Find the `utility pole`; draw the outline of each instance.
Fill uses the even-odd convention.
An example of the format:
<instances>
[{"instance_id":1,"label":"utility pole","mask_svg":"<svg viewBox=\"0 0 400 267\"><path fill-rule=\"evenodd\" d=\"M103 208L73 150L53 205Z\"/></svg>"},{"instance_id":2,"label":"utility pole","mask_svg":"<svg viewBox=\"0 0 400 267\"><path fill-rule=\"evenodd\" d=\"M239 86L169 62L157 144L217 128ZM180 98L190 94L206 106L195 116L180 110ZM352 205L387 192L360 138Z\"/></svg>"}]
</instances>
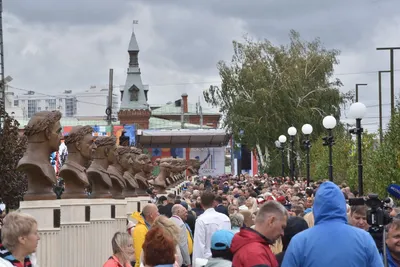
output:
<instances>
[{"instance_id":1,"label":"utility pole","mask_svg":"<svg viewBox=\"0 0 400 267\"><path fill-rule=\"evenodd\" d=\"M379 97L379 128L380 132L379 134L380 140L380 144L382 144L383 140L383 128L382 115L383 117L382 110L382 73L390 73L390 70L385 70L387 71L378 71L378 79L379 91L378 89Z\"/></svg>"},{"instance_id":2,"label":"utility pole","mask_svg":"<svg viewBox=\"0 0 400 267\"><path fill-rule=\"evenodd\" d=\"M5 113L5 87L4 66L4 53L3 32L3 2L4 1L0 0L0 73L0 80L1 78L0 85L0 99L1 103L0 110L1 117L0 118L0 132L3 126L3 116Z\"/></svg>"},{"instance_id":3,"label":"utility pole","mask_svg":"<svg viewBox=\"0 0 400 267\"><path fill-rule=\"evenodd\" d=\"M354 102L358 102L359 96L359 92L358 94L359 90L359 86L367 86L367 84L356 84L355 90L356 92L355 91L356 95L356 101Z\"/></svg>"},{"instance_id":4,"label":"utility pole","mask_svg":"<svg viewBox=\"0 0 400 267\"><path fill-rule=\"evenodd\" d=\"M107 117L108 125L111 125L112 123L112 112L113 94L113 69L110 69L109 72L109 84L108 99L108 103L107 107L106 112Z\"/></svg>"},{"instance_id":5,"label":"utility pole","mask_svg":"<svg viewBox=\"0 0 400 267\"><path fill-rule=\"evenodd\" d=\"M181 98L181 104L180 102L181 106L181 129L184 129L184 100L182 96Z\"/></svg>"},{"instance_id":6,"label":"utility pole","mask_svg":"<svg viewBox=\"0 0 400 267\"><path fill-rule=\"evenodd\" d=\"M198 99L198 103L196 105L196 111L199 116L200 114L200 129L203 129L203 117L202 108L200 100L200 96Z\"/></svg>"},{"instance_id":7,"label":"utility pole","mask_svg":"<svg viewBox=\"0 0 400 267\"><path fill-rule=\"evenodd\" d=\"M382 48L377 48L377 50L389 50L390 52L390 75L391 93L391 115L393 116L395 108L395 98L394 79L394 50L400 50L400 47L380 47Z\"/></svg>"}]
</instances>

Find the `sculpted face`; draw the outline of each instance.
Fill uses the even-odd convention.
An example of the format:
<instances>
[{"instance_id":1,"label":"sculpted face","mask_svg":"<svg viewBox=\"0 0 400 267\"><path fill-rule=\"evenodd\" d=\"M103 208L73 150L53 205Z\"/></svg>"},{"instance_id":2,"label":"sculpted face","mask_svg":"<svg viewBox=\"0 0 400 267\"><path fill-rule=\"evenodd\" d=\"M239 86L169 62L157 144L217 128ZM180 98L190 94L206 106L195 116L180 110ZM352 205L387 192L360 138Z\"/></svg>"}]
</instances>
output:
<instances>
[{"instance_id":1,"label":"sculpted face","mask_svg":"<svg viewBox=\"0 0 400 267\"><path fill-rule=\"evenodd\" d=\"M62 132L61 134L62 128L60 122L61 121L57 121L50 130L50 132L48 136L47 137L49 141L50 146L53 152L54 151L58 151L61 142L62 136Z\"/></svg>"},{"instance_id":2,"label":"sculpted face","mask_svg":"<svg viewBox=\"0 0 400 267\"><path fill-rule=\"evenodd\" d=\"M143 167L144 172L148 173L152 172L152 171L154 168L154 166L150 158L146 157L144 160L145 163Z\"/></svg>"},{"instance_id":3,"label":"sculpted face","mask_svg":"<svg viewBox=\"0 0 400 267\"><path fill-rule=\"evenodd\" d=\"M86 159L91 159L93 155L94 150L97 148L94 142L93 138L91 134L88 134L84 136L84 138L76 145L78 145L78 149L83 157Z\"/></svg>"},{"instance_id":4,"label":"sculpted face","mask_svg":"<svg viewBox=\"0 0 400 267\"><path fill-rule=\"evenodd\" d=\"M132 162L131 159L131 155L130 153L126 153L124 154L119 156L119 163L125 171L130 169L131 163Z\"/></svg>"},{"instance_id":5,"label":"sculpted face","mask_svg":"<svg viewBox=\"0 0 400 267\"><path fill-rule=\"evenodd\" d=\"M110 165L114 163L115 159L115 155L116 145L112 146L109 146L108 149L108 154L107 156L108 162Z\"/></svg>"}]
</instances>

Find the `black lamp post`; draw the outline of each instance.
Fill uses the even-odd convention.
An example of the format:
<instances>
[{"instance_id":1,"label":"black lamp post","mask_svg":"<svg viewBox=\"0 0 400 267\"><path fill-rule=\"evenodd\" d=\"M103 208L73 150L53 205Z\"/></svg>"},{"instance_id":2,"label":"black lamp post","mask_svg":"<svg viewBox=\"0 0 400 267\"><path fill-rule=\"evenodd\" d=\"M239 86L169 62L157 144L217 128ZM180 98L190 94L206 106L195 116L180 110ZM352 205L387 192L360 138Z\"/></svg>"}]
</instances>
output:
<instances>
[{"instance_id":1,"label":"black lamp post","mask_svg":"<svg viewBox=\"0 0 400 267\"><path fill-rule=\"evenodd\" d=\"M309 187L310 183L310 153L311 143L309 139L309 135L312 133L313 129L313 127L309 124L304 124L302 127L302 131L306 138L307 139L303 141L304 147L306 151L306 156L307 182L307 187Z\"/></svg>"},{"instance_id":2,"label":"black lamp post","mask_svg":"<svg viewBox=\"0 0 400 267\"><path fill-rule=\"evenodd\" d=\"M363 196L363 174L362 153L362 137L363 129L361 126L361 121L362 119L365 115L366 111L366 107L363 103L357 102L351 105L349 112L349 117L356 119L356 127L348 131L352 134L354 134L357 136L358 170L358 189L360 196Z\"/></svg>"},{"instance_id":3,"label":"black lamp post","mask_svg":"<svg viewBox=\"0 0 400 267\"><path fill-rule=\"evenodd\" d=\"M333 182L333 155L332 146L335 144L334 139L332 132L332 131L336 125L336 120L333 116L329 115L330 116L326 116L323 120L323 125L326 130L327 128L328 133L328 137L323 137L323 141L324 141L323 145L329 147L329 161L328 170L329 180Z\"/></svg>"},{"instance_id":4,"label":"black lamp post","mask_svg":"<svg viewBox=\"0 0 400 267\"><path fill-rule=\"evenodd\" d=\"M294 142L295 142L294 138L297 133L297 129L293 126L288 129L288 134L290 137L290 141L289 141L291 146L290 155L290 177L291 181L294 181L295 166L294 155Z\"/></svg>"},{"instance_id":5,"label":"black lamp post","mask_svg":"<svg viewBox=\"0 0 400 267\"><path fill-rule=\"evenodd\" d=\"M285 151L284 147L287 140L286 136L285 135L281 135L281 137L280 135L277 142L276 140L276 146L280 149L281 153L281 165L282 167L281 171L281 175L284 179L285 175Z\"/></svg>"}]
</instances>

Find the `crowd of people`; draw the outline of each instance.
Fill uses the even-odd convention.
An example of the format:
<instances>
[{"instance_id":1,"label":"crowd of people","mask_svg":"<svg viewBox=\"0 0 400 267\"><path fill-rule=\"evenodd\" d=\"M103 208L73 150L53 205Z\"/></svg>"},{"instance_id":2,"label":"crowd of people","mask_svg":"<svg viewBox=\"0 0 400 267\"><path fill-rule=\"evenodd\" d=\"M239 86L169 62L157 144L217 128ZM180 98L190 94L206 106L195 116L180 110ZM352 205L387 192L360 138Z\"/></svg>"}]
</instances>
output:
<instances>
[{"instance_id":1,"label":"crowd of people","mask_svg":"<svg viewBox=\"0 0 400 267\"><path fill-rule=\"evenodd\" d=\"M227 266L242 267L317 267L364 266L382 267L386 261L389 267L400 266L400 211L391 199L383 208L392 218L391 222L385 226L386 232L385 244L379 245L369 232L370 226L367 219L368 207L364 205L350 206L348 200L358 196L358 192L353 191L345 184L337 185L328 181L312 182L308 188L304 180L293 181L286 177L273 177L264 174L251 177L245 174L239 177L227 176L215 178L205 177L187 183L181 195L172 194L157 196L156 191L149 191L152 203L147 204L140 212L134 212L128 220L127 232L117 232L111 240L113 253L103 267L151 267L156 266L169 267L223 267ZM35 266L34 253L39 239L36 220L28 215L12 211L5 217L2 229L2 244L0 248L0 266Z\"/></svg>"}]
</instances>

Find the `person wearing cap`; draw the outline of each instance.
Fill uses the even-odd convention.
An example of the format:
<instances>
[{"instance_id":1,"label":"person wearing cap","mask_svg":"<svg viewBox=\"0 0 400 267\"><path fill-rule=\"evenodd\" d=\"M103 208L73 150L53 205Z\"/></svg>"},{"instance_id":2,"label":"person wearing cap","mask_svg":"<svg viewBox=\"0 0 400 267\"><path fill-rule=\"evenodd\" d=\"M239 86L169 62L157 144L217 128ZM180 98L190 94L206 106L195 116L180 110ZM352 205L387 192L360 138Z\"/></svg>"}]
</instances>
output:
<instances>
[{"instance_id":1,"label":"person wearing cap","mask_svg":"<svg viewBox=\"0 0 400 267\"><path fill-rule=\"evenodd\" d=\"M211 249L212 257L208 261L205 267L232 267L232 258L233 256L230 250L232 240L234 236L234 232L227 230L218 230L212 235L211 242Z\"/></svg>"}]
</instances>

